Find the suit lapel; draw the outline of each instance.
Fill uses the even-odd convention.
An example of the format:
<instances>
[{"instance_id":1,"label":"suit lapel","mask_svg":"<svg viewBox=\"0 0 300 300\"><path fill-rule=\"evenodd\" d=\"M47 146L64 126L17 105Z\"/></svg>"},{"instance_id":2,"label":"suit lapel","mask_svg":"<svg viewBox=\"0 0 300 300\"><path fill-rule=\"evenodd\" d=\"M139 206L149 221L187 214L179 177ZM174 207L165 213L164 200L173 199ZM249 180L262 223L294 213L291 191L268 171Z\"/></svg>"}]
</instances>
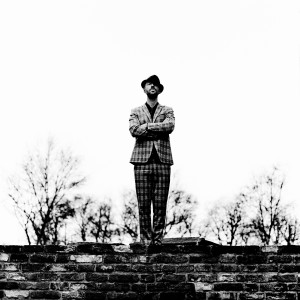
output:
<instances>
[{"instance_id":1,"label":"suit lapel","mask_svg":"<svg viewBox=\"0 0 300 300\"><path fill-rule=\"evenodd\" d=\"M150 113L145 103L142 107L142 108L144 112L147 116L147 117L149 120L149 122L152 122Z\"/></svg>"},{"instance_id":2,"label":"suit lapel","mask_svg":"<svg viewBox=\"0 0 300 300\"><path fill-rule=\"evenodd\" d=\"M155 111L153 119L153 121L154 123L157 117L160 113L163 107L162 105L158 104L158 105Z\"/></svg>"}]
</instances>

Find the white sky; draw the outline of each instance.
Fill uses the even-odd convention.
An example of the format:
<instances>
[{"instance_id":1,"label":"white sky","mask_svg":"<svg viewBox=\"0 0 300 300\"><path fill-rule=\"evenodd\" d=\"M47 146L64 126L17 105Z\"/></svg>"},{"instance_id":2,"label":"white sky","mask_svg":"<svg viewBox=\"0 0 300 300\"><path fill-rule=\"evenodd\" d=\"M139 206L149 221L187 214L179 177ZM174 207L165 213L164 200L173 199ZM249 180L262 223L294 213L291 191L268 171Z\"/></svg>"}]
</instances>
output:
<instances>
[{"instance_id":1,"label":"white sky","mask_svg":"<svg viewBox=\"0 0 300 300\"><path fill-rule=\"evenodd\" d=\"M299 202L300 162L299 104L300 88L300 1L223 1L167 1L73 1L39 1L0 1L0 91L1 115L0 120L1 136L0 159L0 243L11 244L26 243L25 237L6 201L6 178L16 171L28 151L52 135L61 146L69 146L82 160L82 170L89 176L86 191L100 199L105 195L118 199L123 190L134 188L133 171L129 161L134 142L128 131L129 109L143 104L146 99L140 85L141 80L157 73L166 89L159 97L159 103L173 107L176 119L175 131L170 135L175 163L172 167L183 187L197 197L202 213L213 202L231 198L256 175L276 164L286 173L285 200Z\"/></svg>"}]
</instances>

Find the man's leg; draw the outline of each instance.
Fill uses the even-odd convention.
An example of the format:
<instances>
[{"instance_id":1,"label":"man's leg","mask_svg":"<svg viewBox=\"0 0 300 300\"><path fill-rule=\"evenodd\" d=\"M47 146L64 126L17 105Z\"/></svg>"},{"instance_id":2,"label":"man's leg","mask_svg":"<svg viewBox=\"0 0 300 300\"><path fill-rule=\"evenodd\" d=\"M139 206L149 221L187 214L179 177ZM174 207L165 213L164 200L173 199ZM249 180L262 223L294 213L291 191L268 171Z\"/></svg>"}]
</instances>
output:
<instances>
[{"instance_id":1,"label":"man's leg","mask_svg":"<svg viewBox=\"0 0 300 300\"><path fill-rule=\"evenodd\" d=\"M170 183L170 176L171 170L170 165L162 164L156 164L154 174L154 181L155 185L154 188L153 211L153 223L154 243L160 244L163 237L165 226L166 212L168 196Z\"/></svg>"},{"instance_id":2,"label":"man's leg","mask_svg":"<svg viewBox=\"0 0 300 300\"><path fill-rule=\"evenodd\" d=\"M152 238L151 213L151 202L153 186L153 174L151 164L142 164L134 166L135 181L137 198L138 202L139 212L140 237L141 242L149 244Z\"/></svg>"}]
</instances>

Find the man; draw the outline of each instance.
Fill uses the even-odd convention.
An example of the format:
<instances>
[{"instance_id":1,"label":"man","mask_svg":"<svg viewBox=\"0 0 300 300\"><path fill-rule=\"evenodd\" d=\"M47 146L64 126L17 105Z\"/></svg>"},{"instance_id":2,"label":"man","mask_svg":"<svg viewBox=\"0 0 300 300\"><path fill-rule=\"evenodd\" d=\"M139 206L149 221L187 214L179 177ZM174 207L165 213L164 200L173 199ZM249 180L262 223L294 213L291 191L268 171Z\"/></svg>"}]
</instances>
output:
<instances>
[{"instance_id":1,"label":"man","mask_svg":"<svg viewBox=\"0 0 300 300\"><path fill-rule=\"evenodd\" d=\"M140 224L140 238L141 242L147 245L151 244L160 245L164 232L167 202L170 182L170 168L173 163L169 135L174 130L175 122L174 114L172 108L158 104L158 95L163 92L164 88L159 79L155 74L140 83L148 99L145 104L132 110L130 115L129 124L129 129L131 134L136 140L130 162L134 165L134 171L137 197L138 201ZM151 221L151 203L153 207L153 224Z\"/></svg>"}]
</instances>

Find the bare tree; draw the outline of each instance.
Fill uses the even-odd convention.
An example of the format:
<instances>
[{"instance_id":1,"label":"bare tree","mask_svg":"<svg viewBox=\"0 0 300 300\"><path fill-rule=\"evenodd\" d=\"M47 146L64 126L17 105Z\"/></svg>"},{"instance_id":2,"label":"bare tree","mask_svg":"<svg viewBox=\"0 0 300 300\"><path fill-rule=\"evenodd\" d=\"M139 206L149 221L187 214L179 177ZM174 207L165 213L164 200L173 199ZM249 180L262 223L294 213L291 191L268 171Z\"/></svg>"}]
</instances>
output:
<instances>
[{"instance_id":1,"label":"bare tree","mask_svg":"<svg viewBox=\"0 0 300 300\"><path fill-rule=\"evenodd\" d=\"M123 195L124 203L124 209L122 213L122 224L121 226L123 235L129 235L133 241L134 242L136 242L138 238L139 227L138 214L138 205L136 196L135 192L131 190L132 191L128 191Z\"/></svg>"},{"instance_id":2,"label":"bare tree","mask_svg":"<svg viewBox=\"0 0 300 300\"><path fill-rule=\"evenodd\" d=\"M112 208L111 201L107 203L100 203L95 210L94 213L90 214L88 220L91 224L90 234L94 237L96 242L100 242L104 243L111 242L114 237L118 237L121 235L121 231L113 220L111 209Z\"/></svg>"},{"instance_id":3,"label":"bare tree","mask_svg":"<svg viewBox=\"0 0 300 300\"><path fill-rule=\"evenodd\" d=\"M205 230L205 238L211 238L217 241L221 244L231 245L229 246L236 245L247 244L248 230L246 211L245 206L246 208L245 198L243 194L239 194L233 201L227 204L223 204L218 203L209 211L208 216L208 220L204 226Z\"/></svg>"},{"instance_id":4,"label":"bare tree","mask_svg":"<svg viewBox=\"0 0 300 300\"><path fill-rule=\"evenodd\" d=\"M276 245L282 242L282 231L286 217L286 209L282 202L282 191L285 183L285 179L282 173L275 167L270 173L262 176L249 188L249 192L246 196L249 202L253 203L255 210L255 214L251 221L251 225L253 229L252 233L257 238L258 242L264 245Z\"/></svg>"},{"instance_id":5,"label":"bare tree","mask_svg":"<svg viewBox=\"0 0 300 300\"><path fill-rule=\"evenodd\" d=\"M271 171L256 179L252 185L245 187L243 191L233 202L223 205L217 204L209 213L208 220L205 232L206 237L211 237L222 244L233 245L257 244L264 245L293 244L299 241L299 237L300 228L299 221L288 212L288 206L282 204L282 192L285 182L283 174L275 166Z\"/></svg>"},{"instance_id":6,"label":"bare tree","mask_svg":"<svg viewBox=\"0 0 300 300\"><path fill-rule=\"evenodd\" d=\"M72 203L73 193L84 181L84 177L80 176L78 172L79 160L72 155L70 151L66 151L57 149L53 141L49 139L45 153L38 151L30 155L22 166L20 174L12 178L9 178L9 191L8 196L13 202L16 215L24 229L29 244L57 244L62 241L61 230L65 222L68 218L73 217L75 212Z\"/></svg>"},{"instance_id":7,"label":"bare tree","mask_svg":"<svg viewBox=\"0 0 300 300\"><path fill-rule=\"evenodd\" d=\"M165 234L169 236L180 235L180 237L187 236L191 236L193 229L193 225L195 218L195 210L197 206L197 202L195 198L190 194L176 186L172 188L169 194L168 201L167 215L166 219Z\"/></svg>"},{"instance_id":8,"label":"bare tree","mask_svg":"<svg viewBox=\"0 0 300 300\"><path fill-rule=\"evenodd\" d=\"M91 228L91 224L89 220L93 210L93 208L95 204L91 197L83 197L82 195L78 195L77 197L76 195L76 201L78 205L75 209L76 212L75 217L75 222L80 230L76 230L76 234L79 235L81 240L85 242L86 241L87 241L90 235Z\"/></svg>"},{"instance_id":9,"label":"bare tree","mask_svg":"<svg viewBox=\"0 0 300 300\"><path fill-rule=\"evenodd\" d=\"M300 225L299 220L292 216L290 216L286 215L282 221L283 221L281 228L281 232L283 240L285 241L287 245L292 245L299 241L300 239Z\"/></svg>"}]
</instances>

